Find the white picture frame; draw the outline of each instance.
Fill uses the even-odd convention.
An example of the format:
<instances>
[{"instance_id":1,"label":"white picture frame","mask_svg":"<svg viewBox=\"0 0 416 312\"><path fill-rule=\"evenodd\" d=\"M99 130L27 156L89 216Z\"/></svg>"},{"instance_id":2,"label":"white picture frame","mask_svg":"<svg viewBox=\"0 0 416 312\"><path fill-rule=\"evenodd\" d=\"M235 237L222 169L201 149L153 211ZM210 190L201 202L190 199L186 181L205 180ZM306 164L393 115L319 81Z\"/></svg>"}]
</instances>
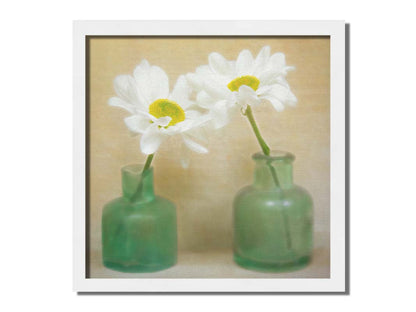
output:
<instances>
[{"instance_id":1,"label":"white picture frame","mask_svg":"<svg viewBox=\"0 0 416 312\"><path fill-rule=\"evenodd\" d=\"M74 213L73 217L74 279L73 289L78 292L273 292L296 293L348 293L348 267L346 215L346 144L345 43L345 34L346 30L344 21L75 21L73 30L74 80L74 156ZM86 163L86 111L86 40L87 36L330 36L330 128L331 132L330 167L331 171L330 178L330 278L262 279L236 279L198 278L184 279L180 278L168 279L156 278L124 279L86 278L86 185L85 181Z\"/></svg>"}]
</instances>

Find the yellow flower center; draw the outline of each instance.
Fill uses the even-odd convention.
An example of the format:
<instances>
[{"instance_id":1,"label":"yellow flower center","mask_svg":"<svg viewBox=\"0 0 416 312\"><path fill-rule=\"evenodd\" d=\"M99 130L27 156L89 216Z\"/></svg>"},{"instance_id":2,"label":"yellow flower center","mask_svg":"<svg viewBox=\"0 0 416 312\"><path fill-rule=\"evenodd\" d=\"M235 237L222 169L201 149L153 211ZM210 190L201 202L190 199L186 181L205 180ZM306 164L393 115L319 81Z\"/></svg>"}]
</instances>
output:
<instances>
[{"instance_id":1,"label":"yellow flower center","mask_svg":"<svg viewBox=\"0 0 416 312\"><path fill-rule=\"evenodd\" d=\"M250 87L255 91L258 89L260 83L259 79L253 76L248 75L246 76L242 76L235 79L230 82L227 86L231 91L238 91L239 89L242 85L246 85Z\"/></svg>"},{"instance_id":2,"label":"yellow flower center","mask_svg":"<svg viewBox=\"0 0 416 312\"><path fill-rule=\"evenodd\" d=\"M176 102L166 99L158 99L152 103L149 107L149 113L155 117L159 118L168 116L172 118L170 122L167 127L174 125L185 120L185 113L183 109Z\"/></svg>"}]
</instances>

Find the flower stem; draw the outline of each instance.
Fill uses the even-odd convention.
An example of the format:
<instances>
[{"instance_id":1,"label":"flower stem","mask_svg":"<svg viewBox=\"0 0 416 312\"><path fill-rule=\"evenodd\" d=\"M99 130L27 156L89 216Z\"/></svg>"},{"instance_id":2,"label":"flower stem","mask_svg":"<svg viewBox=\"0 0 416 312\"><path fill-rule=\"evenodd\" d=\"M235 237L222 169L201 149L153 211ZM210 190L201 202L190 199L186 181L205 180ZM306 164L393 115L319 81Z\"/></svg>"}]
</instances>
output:
<instances>
[{"instance_id":1,"label":"flower stem","mask_svg":"<svg viewBox=\"0 0 416 312\"><path fill-rule=\"evenodd\" d=\"M142 172L143 173L147 170L149 169L153 159L154 155L155 154L149 154L146 159L145 165L144 166Z\"/></svg>"},{"instance_id":2,"label":"flower stem","mask_svg":"<svg viewBox=\"0 0 416 312\"><path fill-rule=\"evenodd\" d=\"M250 123L264 154L270 157L270 149L269 147L261 135L258 127L255 121L252 111L251 106L247 105L246 111L242 114L246 115ZM284 209L282 212L284 220L284 224L286 239L286 244L288 249L291 250L291 237L289 229L289 222L288 217ZM267 161L267 165L271 172L273 180L276 186L276 187L280 187L280 183L276 172L274 167Z\"/></svg>"},{"instance_id":3,"label":"flower stem","mask_svg":"<svg viewBox=\"0 0 416 312\"><path fill-rule=\"evenodd\" d=\"M250 105L247 105L247 110L246 108L245 114L247 117L250 123L258 141L265 155L270 156L270 149L269 147L261 135L258 127L255 121L253 113ZM271 171L274 182L277 187L281 186L280 185L275 169L275 168L268 163L268 165Z\"/></svg>"},{"instance_id":4,"label":"flower stem","mask_svg":"<svg viewBox=\"0 0 416 312\"><path fill-rule=\"evenodd\" d=\"M250 123L258 141L262 149L264 154L268 156L270 155L270 149L261 135L257 125L254 119L254 118L250 105L247 105L247 110L246 108L245 114L247 117Z\"/></svg>"}]
</instances>

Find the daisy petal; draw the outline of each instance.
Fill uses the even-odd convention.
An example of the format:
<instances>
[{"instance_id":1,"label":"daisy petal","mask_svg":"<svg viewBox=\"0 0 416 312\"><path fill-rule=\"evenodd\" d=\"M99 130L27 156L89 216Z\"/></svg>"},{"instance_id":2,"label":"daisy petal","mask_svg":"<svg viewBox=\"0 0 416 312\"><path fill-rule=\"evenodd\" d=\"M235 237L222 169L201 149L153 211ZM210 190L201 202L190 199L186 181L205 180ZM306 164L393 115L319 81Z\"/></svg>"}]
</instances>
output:
<instances>
[{"instance_id":1,"label":"daisy petal","mask_svg":"<svg viewBox=\"0 0 416 312\"><path fill-rule=\"evenodd\" d=\"M275 109L278 113L279 112L283 111L285 107L284 106L278 99L271 95L263 95L265 96L261 96L261 99L266 102L271 104Z\"/></svg>"},{"instance_id":2,"label":"daisy petal","mask_svg":"<svg viewBox=\"0 0 416 312\"><path fill-rule=\"evenodd\" d=\"M289 89L290 87L287 81L286 80L283 76L279 76L275 79L275 83L279 84Z\"/></svg>"},{"instance_id":3,"label":"daisy petal","mask_svg":"<svg viewBox=\"0 0 416 312\"><path fill-rule=\"evenodd\" d=\"M205 127L196 127L198 128L194 128L186 132L187 134L188 135L197 140L206 143L208 142L207 136L207 132Z\"/></svg>"},{"instance_id":4,"label":"daisy petal","mask_svg":"<svg viewBox=\"0 0 416 312\"><path fill-rule=\"evenodd\" d=\"M156 66L150 66L147 61L144 60L134 71L134 78L136 81L140 92L145 98L147 103L149 104L158 99L167 98L169 94L169 82L168 78L166 74L160 67Z\"/></svg>"},{"instance_id":5,"label":"daisy petal","mask_svg":"<svg viewBox=\"0 0 416 312\"><path fill-rule=\"evenodd\" d=\"M159 126L164 127L168 126L168 125L172 119L171 117L167 116L163 117L161 117L157 119L154 123L158 125Z\"/></svg>"},{"instance_id":6,"label":"daisy petal","mask_svg":"<svg viewBox=\"0 0 416 312\"><path fill-rule=\"evenodd\" d=\"M243 50L239 55L237 60L236 63L236 68L237 74L238 76L251 75L253 70L254 62L253 57L250 51L248 50Z\"/></svg>"},{"instance_id":7,"label":"daisy petal","mask_svg":"<svg viewBox=\"0 0 416 312\"><path fill-rule=\"evenodd\" d=\"M198 92L198 91L202 90L203 85L203 81L199 75L193 73L189 73L185 75L188 83L192 88Z\"/></svg>"},{"instance_id":8,"label":"daisy petal","mask_svg":"<svg viewBox=\"0 0 416 312\"><path fill-rule=\"evenodd\" d=\"M145 111L141 111L139 110L135 113L138 115L142 115L140 116L145 117L150 120L154 122L158 119L149 113Z\"/></svg>"},{"instance_id":9,"label":"daisy petal","mask_svg":"<svg viewBox=\"0 0 416 312\"><path fill-rule=\"evenodd\" d=\"M270 56L270 47L268 46L264 46L266 47L263 47L257 56L255 60L254 67L254 76L266 66Z\"/></svg>"},{"instance_id":10,"label":"daisy petal","mask_svg":"<svg viewBox=\"0 0 416 312\"><path fill-rule=\"evenodd\" d=\"M193 104L193 101L190 101L189 98L192 91L192 90L187 82L187 80L184 75L181 75L178 79L172 92L168 98L172 100L179 104L182 108L186 109L187 108Z\"/></svg>"},{"instance_id":11,"label":"daisy petal","mask_svg":"<svg viewBox=\"0 0 416 312\"><path fill-rule=\"evenodd\" d=\"M260 81L261 81L261 85L270 85L275 84L278 78L285 74L282 72L278 70L273 70L269 69L269 70L262 71L258 76Z\"/></svg>"},{"instance_id":12,"label":"daisy petal","mask_svg":"<svg viewBox=\"0 0 416 312\"><path fill-rule=\"evenodd\" d=\"M284 71L286 75L288 73L286 72L293 71L297 68L294 66L285 66Z\"/></svg>"},{"instance_id":13,"label":"daisy petal","mask_svg":"<svg viewBox=\"0 0 416 312\"><path fill-rule=\"evenodd\" d=\"M134 78L128 75L120 75L115 78L114 83L114 88L119 98L126 102L131 103L132 105L140 107L144 104L139 94L136 82L135 82Z\"/></svg>"},{"instance_id":14,"label":"daisy petal","mask_svg":"<svg viewBox=\"0 0 416 312\"><path fill-rule=\"evenodd\" d=\"M202 65L196 68L196 73L199 75L212 74L211 67L210 69L209 65Z\"/></svg>"},{"instance_id":15,"label":"daisy petal","mask_svg":"<svg viewBox=\"0 0 416 312\"><path fill-rule=\"evenodd\" d=\"M196 120L201 117L202 114L198 111L194 110L187 110L189 111L185 111L186 120L187 119L189 119Z\"/></svg>"},{"instance_id":16,"label":"daisy petal","mask_svg":"<svg viewBox=\"0 0 416 312\"><path fill-rule=\"evenodd\" d=\"M150 73L151 97L151 101L154 101L161 98L167 98L169 94L169 82L168 77L166 74L160 67L156 66L152 66Z\"/></svg>"},{"instance_id":17,"label":"daisy petal","mask_svg":"<svg viewBox=\"0 0 416 312\"><path fill-rule=\"evenodd\" d=\"M267 93L273 96L283 103L288 105L291 106L295 106L297 102L297 99L293 93L287 88L281 85L276 84L270 89L271 90Z\"/></svg>"},{"instance_id":18,"label":"daisy petal","mask_svg":"<svg viewBox=\"0 0 416 312\"><path fill-rule=\"evenodd\" d=\"M228 98L228 97L231 92L227 87L225 83L224 84L219 81L213 77L205 77L204 82L204 89L208 95L209 94L212 98L217 99L221 99Z\"/></svg>"},{"instance_id":19,"label":"daisy petal","mask_svg":"<svg viewBox=\"0 0 416 312\"><path fill-rule=\"evenodd\" d=\"M149 63L146 59L143 59L139 66L144 70L150 70L151 65Z\"/></svg>"},{"instance_id":20,"label":"daisy petal","mask_svg":"<svg viewBox=\"0 0 416 312\"><path fill-rule=\"evenodd\" d=\"M146 102L149 104L151 103L151 93L149 83L149 77L150 67L149 63L145 60L143 60L140 65L138 65L135 69L133 73L134 78L140 90L140 92L143 96Z\"/></svg>"},{"instance_id":21,"label":"daisy petal","mask_svg":"<svg viewBox=\"0 0 416 312\"><path fill-rule=\"evenodd\" d=\"M215 129L218 129L223 127L229 123L231 119L231 116L234 110L229 109L228 104L226 100L221 100L223 101L218 101L210 111L210 118L212 121L213 125Z\"/></svg>"},{"instance_id":22,"label":"daisy petal","mask_svg":"<svg viewBox=\"0 0 416 312\"><path fill-rule=\"evenodd\" d=\"M113 97L109 99L108 103L110 106L119 107L124 109L133 114L135 113L135 106L117 97Z\"/></svg>"},{"instance_id":23,"label":"daisy petal","mask_svg":"<svg viewBox=\"0 0 416 312\"><path fill-rule=\"evenodd\" d=\"M140 145L141 151L145 154L152 154L156 152L160 146L163 141L168 137L159 131L158 125L154 123L150 126L147 129L141 138Z\"/></svg>"},{"instance_id":24,"label":"daisy petal","mask_svg":"<svg viewBox=\"0 0 416 312\"><path fill-rule=\"evenodd\" d=\"M218 74L223 75L229 75L230 71L230 67L228 61L220 54L216 52L214 52L209 55L208 60L209 58L209 65L212 71Z\"/></svg>"},{"instance_id":25,"label":"daisy petal","mask_svg":"<svg viewBox=\"0 0 416 312\"><path fill-rule=\"evenodd\" d=\"M208 149L207 149L201 145L192 140L189 135L185 134L182 134L182 137L185 144L189 149L195 152L200 153L208 153Z\"/></svg>"},{"instance_id":26,"label":"daisy petal","mask_svg":"<svg viewBox=\"0 0 416 312\"><path fill-rule=\"evenodd\" d=\"M289 71L295 70L295 66L286 66L285 54L281 53L276 53L270 57L270 59L267 65L268 70L270 70L275 72L280 75L286 76Z\"/></svg>"},{"instance_id":27,"label":"daisy petal","mask_svg":"<svg viewBox=\"0 0 416 312\"><path fill-rule=\"evenodd\" d=\"M196 111L188 111L184 114L186 114L186 119L183 121L167 128L166 131L168 131L170 135L174 135L175 134L184 132L193 131L197 128L201 126L209 121L211 117L209 114L202 114Z\"/></svg>"},{"instance_id":28,"label":"daisy petal","mask_svg":"<svg viewBox=\"0 0 416 312\"><path fill-rule=\"evenodd\" d=\"M239 89L237 98L240 105L244 108L248 105L253 106L260 104L260 101L256 93L252 88L245 85L242 85Z\"/></svg>"},{"instance_id":29,"label":"daisy petal","mask_svg":"<svg viewBox=\"0 0 416 312\"><path fill-rule=\"evenodd\" d=\"M272 70L281 71L285 68L286 60L285 62L285 57L284 53L279 52L274 54L270 57L269 63L269 67L270 66Z\"/></svg>"},{"instance_id":30,"label":"daisy petal","mask_svg":"<svg viewBox=\"0 0 416 312\"><path fill-rule=\"evenodd\" d=\"M203 108L208 109L209 109L215 104L215 100L209 95L204 91L202 91L197 94L197 100L196 98L197 105Z\"/></svg>"},{"instance_id":31,"label":"daisy petal","mask_svg":"<svg viewBox=\"0 0 416 312\"><path fill-rule=\"evenodd\" d=\"M149 126L151 126L151 123L149 119L139 115L131 115L133 116L125 117L124 121L128 129L133 132L138 133L144 133Z\"/></svg>"},{"instance_id":32,"label":"daisy petal","mask_svg":"<svg viewBox=\"0 0 416 312\"><path fill-rule=\"evenodd\" d=\"M272 86L268 85L263 85L259 87L256 91L257 95L260 97L262 96L260 95L267 94L272 88Z\"/></svg>"},{"instance_id":33,"label":"daisy petal","mask_svg":"<svg viewBox=\"0 0 416 312\"><path fill-rule=\"evenodd\" d=\"M190 152L191 152L189 148L187 148L185 144L181 144L181 154L180 161L182 168L187 169L189 168L190 160Z\"/></svg>"}]
</instances>

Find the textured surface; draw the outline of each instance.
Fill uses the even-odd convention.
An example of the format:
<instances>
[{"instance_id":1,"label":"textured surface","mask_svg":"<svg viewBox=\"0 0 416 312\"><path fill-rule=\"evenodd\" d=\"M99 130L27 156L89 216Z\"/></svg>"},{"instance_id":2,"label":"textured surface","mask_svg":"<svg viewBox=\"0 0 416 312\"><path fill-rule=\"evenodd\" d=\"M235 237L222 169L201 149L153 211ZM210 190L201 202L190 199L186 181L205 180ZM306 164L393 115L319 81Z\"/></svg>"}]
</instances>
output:
<instances>
[{"instance_id":1,"label":"textured surface","mask_svg":"<svg viewBox=\"0 0 416 312\"><path fill-rule=\"evenodd\" d=\"M291 272L268 273L248 270L236 265L233 261L233 255L231 249L216 249L196 251L183 251L178 254L178 261L176 265L166 270L152 273L123 273L111 270L103 266L100 257L100 252L97 250L92 253L91 276L95 278L195 278L329 278L329 252L327 248L317 245L314 250L313 256L309 265L303 269ZM317 242L322 244L324 235L317 233Z\"/></svg>"},{"instance_id":2,"label":"textured surface","mask_svg":"<svg viewBox=\"0 0 416 312\"><path fill-rule=\"evenodd\" d=\"M131 137L122 119L129 114L121 110L107 105L108 98L114 96L113 79L120 74L131 74L135 66L144 58L164 69L169 76L171 87L180 74L191 72L198 66L206 63L209 52L217 51L229 59L235 59L242 49L250 49L255 56L264 45L270 45L272 52L285 52L287 64L296 66L296 70L289 73L288 80L294 93L298 98L298 106L278 113L270 106L257 107L253 112L265 139L272 148L290 151L297 156L294 165L294 181L308 190L312 196L315 205L314 218L315 231L322 233L315 239L315 245L319 250L319 265L311 265L306 269L310 277L329 277L329 199L330 186L329 176L330 146L329 83L330 79L329 56L330 50L329 39L323 38L164 38L92 39L90 55L90 208L90 277L102 276L101 263L101 230L100 226L102 209L105 203L121 194L121 178L120 169L123 165L136 162L144 162L144 157L139 150L139 137ZM154 160L155 190L158 195L168 198L176 204L178 220L179 267L168 270L172 277L191 277L199 271L190 266L188 272L186 264L195 261L211 263L204 272L205 277L220 277L217 268L231 264L232 226L232 200L237 191L243 186L251 183L254 165L250 155L260 150L247 120L242 116L237 116L222 132L212 136L207 146L211 152L207 155L192 154L190 167L187 171L180 167L181 150L175 138L166 142L157 153ZM233 268L234 276L247 276L247 271ZM286 273L291 275L296 276L301 273Z\"/></svg>"}]
</instances>

